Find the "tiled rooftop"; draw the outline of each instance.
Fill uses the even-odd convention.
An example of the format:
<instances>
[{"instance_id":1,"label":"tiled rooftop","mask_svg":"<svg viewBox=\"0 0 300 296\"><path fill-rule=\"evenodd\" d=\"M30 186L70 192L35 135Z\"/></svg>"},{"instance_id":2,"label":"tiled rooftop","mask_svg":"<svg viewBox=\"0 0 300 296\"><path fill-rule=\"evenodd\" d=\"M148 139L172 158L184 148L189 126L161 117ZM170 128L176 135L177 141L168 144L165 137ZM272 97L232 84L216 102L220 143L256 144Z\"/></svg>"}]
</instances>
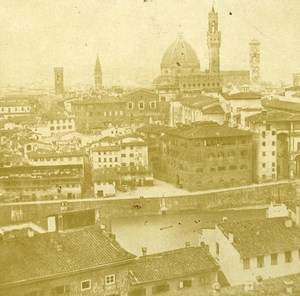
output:
<instances>
[{"instance_id":1,"label":"tiled rooftop","mask_svg":"<svg viewBox=\"0 0 300 296\"><path fill-rule=\"evenodd\" d=\"M262 255L300 249L300 229L295 227L285 227L285 219L281 218L273 218L271 219L262 219L238 221L231 221L218 224L219 229L228 237L229 233L233 233L233 245L240 255L244 258L256 257Z\"/></svg>"},{"instance_id":2,"label":"tiled rooftop","mask_svg":"<svg viewBox=\"0 0 300 296\"><path fill-rule=\"evenodd\" d=\"M131 266L132 284L136 284L154 281L169 279L191 275L209 271L218 270L218 266L214 259L204 247L187 247L184 248L166 252L143 256L136 260Z\"/></svg>"},{"instance_id":3,"label":"tiled rooftop","mask_svg":"<svg viewBox=\"0 0 300 296\"><path fill-rule=\"evenodd\" d=\"M271 110L273 111L264 111L250 116L246 118L246 121L253 122L279 122L296 121L300 121L300 114L295 114L283 111L275 110Z\"/></svg>"},{"instance_id":4,"label":"tiled rooftop","mask_svg":"<svg viewBox=\"0 0 300 296\"><path fill-rule=\"evenodd\" d=\"M0 275L0 286L30 280L62 275L69 272L79 271L84 269L101 267L107 265L134 259L136 257L125 250L114 240L110 238L97 226L89 226L76 230L72 230L61 233L55 232L56 233L37 234L33 237L17 238L0 241L0 260L1 264Z\"/></svg>"}]
</instances>

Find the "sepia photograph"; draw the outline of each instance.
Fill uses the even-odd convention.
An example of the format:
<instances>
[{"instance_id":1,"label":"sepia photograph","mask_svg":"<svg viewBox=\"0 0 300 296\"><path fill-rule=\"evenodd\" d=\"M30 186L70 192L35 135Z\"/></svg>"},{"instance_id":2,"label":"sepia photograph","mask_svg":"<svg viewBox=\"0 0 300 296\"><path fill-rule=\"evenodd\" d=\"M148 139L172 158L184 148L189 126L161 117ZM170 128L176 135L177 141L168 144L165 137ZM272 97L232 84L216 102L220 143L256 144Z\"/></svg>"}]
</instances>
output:
<instances>
[{"instance_id":1,"label":"sepia photograph","mask_svg":"<svg viewBox=\"0 0 300 296\"><path fill-rule=\"evenodd\" d=\"M0 296L279 296L300 295L300 0L291 0L0 0Z\"/></svg>"}]
</instances>

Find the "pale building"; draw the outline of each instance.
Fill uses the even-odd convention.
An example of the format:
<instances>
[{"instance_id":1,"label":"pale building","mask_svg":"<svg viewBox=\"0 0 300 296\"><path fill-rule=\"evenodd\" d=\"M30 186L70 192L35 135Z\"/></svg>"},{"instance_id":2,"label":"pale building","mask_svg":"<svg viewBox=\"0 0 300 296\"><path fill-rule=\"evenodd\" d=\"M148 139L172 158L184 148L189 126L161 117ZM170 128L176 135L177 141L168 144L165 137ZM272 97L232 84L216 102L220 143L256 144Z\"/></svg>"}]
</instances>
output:
<instances>
[{"instance_id":1,"label":"pale building","mask_svg":"<svg viewBox=\"0 0 300 296\"><path fill-rule=\"evenodd\" d=\"M228 94L224 94L220 96L220 102L224 109L228 112L226 117L230 126L244 129L246 128L245 123L245 118L251 115L255 114L259 112L263 109L261 103L261 95L256 93L250 92L237 92L239 93Z\"/></svg>"},{"instance_id":2,"label":"pale building","mask_svg":"<svg viewBox=\"0 0 300 296\"><path fill-rule=\"evenodd\" d=\"M252 282L299 273L300 269L299 261L300 259L300 229L293 225L293 221L283 218L274 218L270 219L260 219L226 222L216 224L214 228L204 230L199 240L208 244L210 253L215 257L230 285L242 285L246 283Z\"/></svg>"},{"instance_id":3,"label":"pale building","mask_svg":"<svg viewBox=\"0 0 300 296\"><path fill-rule=\"evenodd\" d=\"M279 179L296 178L300 177L300 115L282 111L270 111L264 110L259 113L246 118L246 124L250 131L254 132L256 135L254 138L256 150L254 158L256 161L254 164L254 179L259 182L272 181Z\"/></svg>"}]
</instances>

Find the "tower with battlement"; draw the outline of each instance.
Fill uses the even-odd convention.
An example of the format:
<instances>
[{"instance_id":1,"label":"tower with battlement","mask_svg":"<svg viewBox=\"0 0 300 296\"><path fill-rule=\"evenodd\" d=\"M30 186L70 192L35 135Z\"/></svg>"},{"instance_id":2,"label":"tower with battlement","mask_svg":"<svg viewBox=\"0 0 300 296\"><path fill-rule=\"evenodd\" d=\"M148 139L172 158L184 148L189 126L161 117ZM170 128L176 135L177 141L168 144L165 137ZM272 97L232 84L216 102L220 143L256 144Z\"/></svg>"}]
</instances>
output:
<instances>
[{"instance_id":1,"label":"tower with battlement","mask_svg":"<svg viewBox=\"0 0 300 296\"><path fill-rule=\"evenodd\" d=\"M211 12L209 12L208 19L208 21L207 44L209 49L209 71L210 75L219 75L220 73L220 55L221 37L221 33L218 29L218 14L215 10L213 5Z\"/></svg>"},{"instance_id":2,"label":"tower with battlement","mask_svg":"<svg viewBox=\"0 0 300 296\"><path fill-rule=\"evenodd\" d=\"M58 95L63 95L64 93L64 81L63 76L64 68L62 67L56 67L54 68L54 72L55 78L54 76L55 84L55 94Z\"/></svg>"}]
</instances>

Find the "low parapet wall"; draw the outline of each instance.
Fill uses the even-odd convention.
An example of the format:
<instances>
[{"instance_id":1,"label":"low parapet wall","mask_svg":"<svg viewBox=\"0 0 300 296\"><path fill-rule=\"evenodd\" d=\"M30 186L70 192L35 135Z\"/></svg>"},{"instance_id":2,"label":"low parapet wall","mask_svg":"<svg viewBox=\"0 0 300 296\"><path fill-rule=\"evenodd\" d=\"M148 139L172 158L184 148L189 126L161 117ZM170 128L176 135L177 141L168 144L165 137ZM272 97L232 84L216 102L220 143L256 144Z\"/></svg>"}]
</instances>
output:
<instances>
[{"instance_id":1,"label":"low parapet wall","mask_svg":"<svg viewBox=\"0 0 300 296\"><path fill-rule=\"evenodd\" d=\"M112 217L123 217L152 215L159 214L162 207L167 208L167 213L172 214L189 211L201 211L225 209L269 204L272 198L274 199L289 203L295 201L296 184L292 182L281 182L283 183L268 184L238 188L233 188L199 193L180 196L166 196L163 201L162 197L142 198L118 199L88 199L60 201L24 202L16 203L0 204L0 226L29 221L39 224L45 227L47 216L55 214L61 211L62 202L64 202L68 210L99 209L100 215L104 216L108 215Z\"/></svg>"}]
</instances>

